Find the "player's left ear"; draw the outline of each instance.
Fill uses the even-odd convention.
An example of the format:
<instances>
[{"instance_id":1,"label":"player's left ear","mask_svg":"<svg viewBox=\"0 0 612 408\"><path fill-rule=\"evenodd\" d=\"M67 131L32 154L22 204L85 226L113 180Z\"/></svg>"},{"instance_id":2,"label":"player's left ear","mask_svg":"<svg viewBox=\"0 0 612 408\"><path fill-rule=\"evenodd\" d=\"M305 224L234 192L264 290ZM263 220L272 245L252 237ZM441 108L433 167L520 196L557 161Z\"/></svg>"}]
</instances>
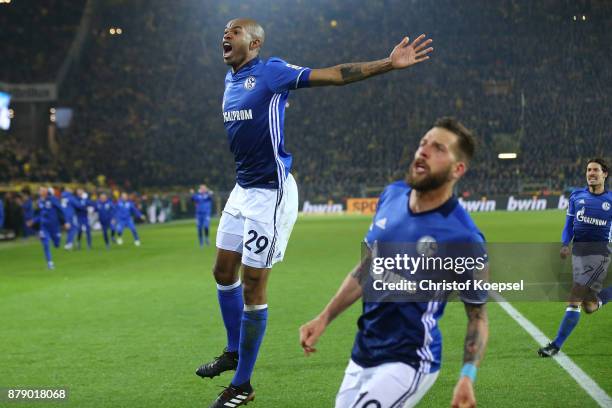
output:
<instances>
[{"instance_id":1,"label":"player's left ear","mask_svg":"<svg viewBox=\"0 0 612 408\"><path fill-rule=\"evenodd\" d=\"M260 39L257 38L252 40L251 41L249 45L249 50L258 50L260 49L262 44Z\"/></svg>"}]
</instances>

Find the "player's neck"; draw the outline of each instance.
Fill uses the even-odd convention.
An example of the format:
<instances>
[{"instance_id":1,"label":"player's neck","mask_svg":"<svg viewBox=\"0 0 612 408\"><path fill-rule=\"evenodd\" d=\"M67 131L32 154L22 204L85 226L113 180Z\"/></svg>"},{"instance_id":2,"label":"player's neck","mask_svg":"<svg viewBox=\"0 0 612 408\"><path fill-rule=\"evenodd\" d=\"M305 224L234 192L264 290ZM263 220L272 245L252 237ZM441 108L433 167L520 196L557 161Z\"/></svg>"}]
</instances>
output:
<instances>
[{"instance_id":1,"label":"player's neck","mask_svg":"<svg viewBox=\"0 0 612 408\"><path fill-rule=\"evenodd\" d=\"M603 183L602 185L592 186L589 185L588 188L590 193L598 195L603 193L605 190Z\"/></svg>"},{"instance_id":2,"label":"player's neck","mask_svg":"<svg viewBox=\"0 0 612 408\"><path fill-rule=\"evenodd\" d=\"M452 185L448 184L437 189L426 191L411 190L409 201L410 210L414 213L419 213L429 211L440 207L452 197Z\"/></svg>"},{"instance_id":3,"label":"player's neck","mask_svg":"<svg viewBox=\"0 0 612 408\"><path fill-rule=\"evenodd\" d=\"M232 73L234 73L234 74L240 70L243 67L249 63L254 59L258 57L259 56L255 55L253 56L248 56L241 62L237 65L236 66L232 65Z\"/></svg>"}]
</instances>

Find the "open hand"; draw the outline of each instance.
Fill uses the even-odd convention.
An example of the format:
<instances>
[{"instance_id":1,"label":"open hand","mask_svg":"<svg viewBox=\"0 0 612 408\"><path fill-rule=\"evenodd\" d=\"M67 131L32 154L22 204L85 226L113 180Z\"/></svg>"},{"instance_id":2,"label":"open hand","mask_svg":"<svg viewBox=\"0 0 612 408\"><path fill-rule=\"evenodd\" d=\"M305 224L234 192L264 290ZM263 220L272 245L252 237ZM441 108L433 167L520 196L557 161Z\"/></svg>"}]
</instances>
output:
<instances>
[{"instance_id":1,"label":"open hand","mask_svg":"<svg viewBox=\"0 0 612 408\"><path fill-rule=\"evenodd\" d=\"M393 69L402 69L427 60L430 58L428 54L433 51L433 47L426 47L431 44L433 40L429 39L425 40L426 34L422 34L411 43L410 42L408 37L406 37L397 45L394 48L390 55Z\"/></svg>"}]
</instances>

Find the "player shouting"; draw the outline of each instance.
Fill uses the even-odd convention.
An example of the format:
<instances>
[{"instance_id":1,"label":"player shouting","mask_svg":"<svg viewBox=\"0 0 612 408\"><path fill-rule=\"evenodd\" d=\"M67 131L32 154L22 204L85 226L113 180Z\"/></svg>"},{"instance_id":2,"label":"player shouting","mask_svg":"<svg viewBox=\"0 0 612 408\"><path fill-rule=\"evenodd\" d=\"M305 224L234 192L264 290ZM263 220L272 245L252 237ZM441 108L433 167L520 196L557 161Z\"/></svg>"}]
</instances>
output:
<instances>
[{"instance_id":1,"label":"player shouting","mask_svg":"<svg viewBox=\"0 0 612 408\"><path fill-rule=\"evenodd\" d=\"M238 407L253 399L254 393L250 380L267 324L268 307L266 290L268 278L273 264L282 260L298 211L297 185L291 174L292 156L284 148L284 122L285 106L290 90L315 86L344 85L397 69L402 69L427 60L432 49L423 34L412 42L406 37L393 49L389 57L377 61L344 64L322 69L311 69L289 64L277 57L263 61L258 56L265 39L264 29L253 19L233 19L226 25L221 43L224 62L231 67L225 78L225 91L222 105L223 119L236 165L236 183L222 213L216 239L217 255L213 271L218 290L218 299L227 334L227 345L225 351L211 362L200 367L196 372L201 377L213 377L227 370L237 369L232 381L211 406L216 407ZM238 277L241 269L242 280Z\"/></svg>"},{"instance_id":2,"label":"player shouting","mask_svg":"<svg viewBox=\"0 0 612 408\"><path fill-rule=\"evenodd\" d=\"M431 298L424 301L379 301L363 297L363 312L358 321L358 330L345 376L336 397L335 408L397 407L402 408L415 406L436 381L442 360L442 340L438 322L444 311L446 299ZM452 193L455 184L464 175L475 148L472 134L455 119L441 118L422 138L405 180L391 184L381 194L372 226L364 239L369 249L385 243L433 243L440 249L447 243L466 245L478 251L483 251L484 237ZM475 407L476 403L473 387L477 369L484 354L488 338L488 323L486 309L486 291L469 290L460 293L468 318L467 332L464 346L463 367L452 398L452 407ZM367 286L360 282L363 265L359 265L347 276L334 297L317 317L300 328L300 342L306 354L313 353L318 339L331 322L364 294Z\"/></svg>"}]
</instances>

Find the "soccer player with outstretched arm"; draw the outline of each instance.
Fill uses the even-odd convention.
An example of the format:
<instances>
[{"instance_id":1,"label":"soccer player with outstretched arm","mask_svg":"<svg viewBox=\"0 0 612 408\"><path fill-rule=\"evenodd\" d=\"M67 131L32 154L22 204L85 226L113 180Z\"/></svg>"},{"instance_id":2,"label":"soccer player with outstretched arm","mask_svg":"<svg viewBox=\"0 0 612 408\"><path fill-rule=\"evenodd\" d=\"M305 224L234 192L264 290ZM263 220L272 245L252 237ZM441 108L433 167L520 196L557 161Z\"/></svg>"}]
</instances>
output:
<instances>
[{"instance_id":1,"label":"soccer player with outstretched arm","mask_svg":"<svg viewBox=\"0 0 612 408\"><path fill-rule=\"evenodd\" d=\"M298 211L297 185L291 173L292 157L284 148L284 124L285 105L290 91L300 88L317 86L344 85L397 69L402 69L427 60L432 49L423 34L412 42L406 37L393 49L389 57L376 61L344 64L322 69L311 69L290 64L278 58L260 60L259 53L265 41L264 29L253 19L233 19L226 25L221 43L223 60L230 68L225 78L225 90L222 105L223 120L236 165L236 183L222 213L216 239L217 255L213 271L218 291L218 299L227 334L227 344L223 353L211 362L201 366L195 373L200 376L212 378L227 370L237 370L230 384L210 407L235 407L243 405L254 398L254 392L250 382L260 346L266 329L268 312L266 287L272 265L282 260Z\"/></svg>"},{"instance_id":2,"label":"soccer player with outstretched arm","mask_svg":"<svg viewBox=\"0 0 612 408\"><path fill-rule=\"evenodd\" d=\"M606 190L606 183L608 175L608 166L602 158L595 158L587 162L586 173L587 187L575 191L570 195L565 226L562 233L562 247L560 253L561 259L566 259L570 254L569 244L573 242L573 247L571 251L573 275L574 280L565 314L561 322L557 335L553 341L538 350L538 354L542 357L550 357L557 354L579 321L581 309L588 314L596 312L612 298L612 285L602 290L602 284L605 280L610 263L610 242L612 242L612 192Z\"/></svg>"},{"instance_id":3,"label":"soccer player with outstretched arm","mask_svg":"<svg viewBox=\"0 0 612 408\"><path fill-rule=\"evenodd\" d=\"M363 284L361 275L367 267L367 261L357 266L345 279L336 294L317 317L300 328L300 341L306 356L316 351L315 345L329 324L357 300L363 298L362 313L358 321L358 330L345 376L336 397L335 408L395 407L402 408L415 406L435 382L440 370L442 338L437 324L445 308L446 298L409 301L378 301L364 297L367 285ZM370 254L381 245L395 243L427 243L441 249L445 243L460 243L475 247L484 254L484 237L452 193L454 185L463 176L474 153L474 136L462 125L452 118L441 118L422 138L404 181L398 181L388 186L381 194L372 225L364 240ZM463 367L450 404L454 407L476 407L473 385L477 369L484 355L488 337L488 324L486 308L486 291L467 290L460 293L468 319L464 348Z\"/></svg>"},{"instance_id":4,"label":"soccer player with outstretched arm","mask_svg":"<svg viewBox=\"0 0 612 408\"><path fill-rule=\"evenodd\" d=\"M129 199L127 192L122 192L120 197L115 206L115 210L114 214L116 221L115 229L118 236L117 241L118 246L123 244L123 240L122 236L124 228L129 228L133 237L135 246L140 246L141 244L139 237L133 218L134 217L140 218L141 220L145 220L145 216L140 212L133 201Z\"/></svg>"}]
</instances>

